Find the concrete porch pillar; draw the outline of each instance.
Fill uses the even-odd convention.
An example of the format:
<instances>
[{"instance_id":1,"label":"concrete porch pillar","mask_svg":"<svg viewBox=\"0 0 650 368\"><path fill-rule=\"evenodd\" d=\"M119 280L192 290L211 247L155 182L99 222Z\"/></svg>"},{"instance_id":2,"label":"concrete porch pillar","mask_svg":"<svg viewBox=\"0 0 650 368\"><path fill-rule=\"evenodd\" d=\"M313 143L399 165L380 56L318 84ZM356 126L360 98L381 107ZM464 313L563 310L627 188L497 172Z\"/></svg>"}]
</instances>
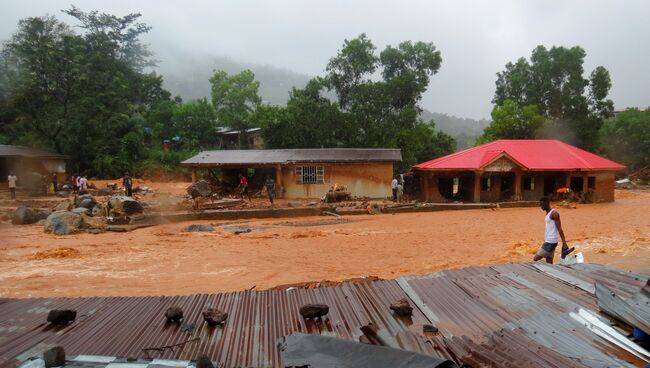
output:
<instances>
[{"instance_id":1,"label":"concrete porch pillar","mask_svg":"<svg viewBox=\"0 0 650 368\"><path fill-rule=\"evenodd\" d=\"M280 164L278 164L275 171L276 177L275 182L276 180L276 196L281 197L283 197L284 192L283 183L282 168Z\"/></svg>"},{"instance_id":2,"label":"concrete porch pillar","mask_svg":"<svg viewBox=\"0 0 650 368\"><path fill-rule=\"evenodd\" d=\"M481 199L481 179L482 173L478 171L474 173L474 179L473 198L473 202L475 203L479 203Z\"/></svg>"},{"instance_id":3,"label":"concrete porch pillar","mask_svg":"<svg viewBox=\"0 0 650 368\"><path fill-rule=\"evenodd\" d=\"M515 185L514 192L514 201L518 201L522 200L522 178L523 174L518 170L514 172L515 176L515 180L514 187Z\"/></svg>"},{"instance_id":4,"label":"concrete porch pillar","mask_svg":"<svg viewBox=\"0 0 650 368\"><path fill-rule=\"evenodd\" d=\"M192 184L196 183L197 179L197 173L196 168L192 168L191 178L192 182Z\"/></svg>"}]
</instances>

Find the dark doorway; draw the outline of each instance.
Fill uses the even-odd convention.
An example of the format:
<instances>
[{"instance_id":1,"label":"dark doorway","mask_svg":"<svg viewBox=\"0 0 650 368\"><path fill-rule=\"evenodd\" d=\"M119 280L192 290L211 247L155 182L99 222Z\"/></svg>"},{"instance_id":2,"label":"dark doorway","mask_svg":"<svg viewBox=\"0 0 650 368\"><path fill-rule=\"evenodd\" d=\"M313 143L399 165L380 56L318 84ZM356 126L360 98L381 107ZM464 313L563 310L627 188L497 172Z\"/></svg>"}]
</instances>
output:
<instances>
[{"instance_id":1,"label":"dark doorway","mask_svg":"<svg viewBox=\"0 0 650 368\"><path fill-rule=\"evenodd\" d=\"M555 176L546 176L544 179L544 195L554 194L556 187L556 180Z\"/></svg>"},{"instance_id":2,"label":"dark doorway","mask_svg":"<svg viewBox=\"0 0 650 368\"><path fill-rule=\"evenodd\" d=\"M454 178L439 178L438 181L438 185L439 193L444 197L449 199L453 198L454 194Z\"/></svg>"},{"instance_id":3,"label":"dark doorway","mask_svg":"<svg viewBox=\"0 0 650 368\"><path fill-rule=\"evenodd\" d=\"M584 179L581 177L571 177L570 180L570 187L571 191L576 192L581 192L583 191Z\"/></svg>"},{"instance_id":4,"label":"dark doorway","mask_svg":"<svg viewBox=\"0 0 650 368\"><path fill-rule=\"evenodd\" d=\"M515 174L511 172L508 172L503 174L501 178L501 187L500 200L508 200L512 198L514 194L515 190L514 191L515 183Z\"/></svg>"}]
</instances>

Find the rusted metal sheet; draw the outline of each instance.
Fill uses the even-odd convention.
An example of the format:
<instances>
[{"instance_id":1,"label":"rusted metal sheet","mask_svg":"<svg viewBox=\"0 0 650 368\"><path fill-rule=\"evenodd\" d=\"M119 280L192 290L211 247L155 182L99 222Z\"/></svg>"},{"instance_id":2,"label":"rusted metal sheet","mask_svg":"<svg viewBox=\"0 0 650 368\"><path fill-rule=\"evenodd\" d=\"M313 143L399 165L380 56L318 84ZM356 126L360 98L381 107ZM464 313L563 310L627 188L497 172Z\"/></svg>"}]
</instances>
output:
<instances>
[{"instance_id":1,"label":"rusted metal sheet","mask_svg":"<svg viewBox=\"0 0 650 368\"><path fill-rule=\"evenodd\" d=\"M317 334L359 342L362 327L370 325L384 345L478 366L600 367L611 366L638 366L644 363L614 340L597 333L575 316L585 311L597 312L598 308L593 295L529 264L516 264L445 271L425 276L363 283L344 283L338 286L310 289L270 290L168 297L149 297L0 300L0 365L12 365L16 358L23 360L54 344L63 345L69 354L84 354L146 358L145 348L172 346L176 348L148 352L150 358L193 359L202 352L225 367L253 366L258 367L281 367L277 343L279 338L294 332ZM550 266L556 275L561 273L586 282L602 278L621 290L638 289L648 278L642 275L625 273L600 266L574 267ZM45 321L49 309L77 309L78 319L68 326L50 326ZM330 305L330 313L322 320L305 320L298 314L299 307L308 303L324 303ZM224 326L209 327L202 320L201 311L213 306L230 314ZM405 296L415 308L411 318L397 317L387 306ZM183 308L185 319L182 324L167 324L163 315L167 308L175 305ZM425 323L438 327L438 333L422 332Z\"/></svg>"},{"instance_id":2,"label":"rusted metal sheet","mask_svg":"<svg viewBox=\"0 0 650 368\"><path fill-rule=\"evenodd\" d=\"M285 149L263 150L232 150L204 151L182 162L181 165L188 166L202 166L247 165L251 166L296 163L313 163L317 162L324 163L361 162L392 162L401 161L401 149L383 149L329 148L327 149Z\"/></svg>"},{"instance_id":3,"label":"rusted metal sheet","mask_svg":"<svg viewBox=\"0 0 650 368\"><path fill-rule=\"evenodd\" d=\"M445 271L428 276L403 278L398 281L414 302L437 326L443 338L443 346L448 343L458 362L476 363L482 360L484 365L530 366L531 362L522 353L521 349L501 349L494 339L503 335L504 331L516 330L525 335L530 344L525 348L531 351L552 351L579 364L592 367L611 366L631 367L643 363L638 358L613 342L599 336L571 316L575 308L596 310L593 296L547 275L531 265L502 265L502 266ZM563 366L554 354L550 359L558 364L542 364L539 366ZM635 281L623 281L621 276L617 283L627 286ZM563 271L561 266L548 266L554 271ZM440 345L440 341L432 339L432 343ZM589 276L579 275L585 279ZM490 354L496 354L499 359Z\"/></svg>"},{"instance_id":4,"label":"rusted metal sheet","mask_svg":"<svg viewBox=\"0 0 650 368\"><path fill-rule=\"evenodd\" d=\"M604 285L600 283L596 283L596 295L598 307L604 312L632 326L640 329L650 336L650 281L643 287L639 292L628 299L623 299L614 292Z\"/></svg>"},{"instance_id":5,"label":"rusted metal sheet","mask_svg":"<svg viewBox=\"0 0 650 368\"><path fill-rule=\"evenodd\" d=\"M280 337L293 332L313 333L357 341L362 334L360 327L371 323L377 327L382 337L390 346L440 357L424 337L417 333L428 321L417 309L411 318L395 317L387 306L406 296L395 281L377 281L368 283L346 283L339 286L314 289L251 291L210 295L199 295L172 297L150 297L5 300L0 306L0 356L6 361L22 354L38 345L61 344L71 354L147 357L141 349L176 344L198 337L198 340L186 343L182 349L168 350L162 353L151 353L150 358L194 359L199 353L206 353L214 360L222 363L227 367L249 366L262 367L276 367L280 365L276 343ZM49 309L75 308L78 313L78 320L68 326L52 327L44 322ZM322 320L305 320L298 313L299 307L307 303L327 303L331 312ZM229 317L223 327L210 327L203 323L201 311L211 305L228 313ZM166 309L174 304L184 309L184 324L168 324L163 316ZM195 325L194 329L186 328L182 325Z\"/></svg>"}]
</instances>

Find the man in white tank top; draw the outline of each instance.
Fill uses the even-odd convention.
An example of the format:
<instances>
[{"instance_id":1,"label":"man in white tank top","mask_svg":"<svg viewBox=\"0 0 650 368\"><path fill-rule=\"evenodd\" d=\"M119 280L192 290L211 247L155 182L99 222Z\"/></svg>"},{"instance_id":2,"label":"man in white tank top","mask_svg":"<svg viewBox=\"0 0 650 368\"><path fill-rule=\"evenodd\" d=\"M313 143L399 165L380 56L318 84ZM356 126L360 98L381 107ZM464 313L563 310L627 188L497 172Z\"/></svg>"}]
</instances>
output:
<instances>
[{"instance_id":1,"label":"man in white tank top","mask_svg":"<svg viewBox=\"0 0 650 368\"><path fill-rule=\"evenodd\" d=\"M558 234L562 241L562 252L568 249L561 223L559 212L555 209L551 208L549 198L544 197L540 199L540 208L546 212L545 221L545 229L544 242L534 257L532 261L538 261L545 257L547 263L553 263L555 249L558 243Z\"/></svg>"}]
</instances>

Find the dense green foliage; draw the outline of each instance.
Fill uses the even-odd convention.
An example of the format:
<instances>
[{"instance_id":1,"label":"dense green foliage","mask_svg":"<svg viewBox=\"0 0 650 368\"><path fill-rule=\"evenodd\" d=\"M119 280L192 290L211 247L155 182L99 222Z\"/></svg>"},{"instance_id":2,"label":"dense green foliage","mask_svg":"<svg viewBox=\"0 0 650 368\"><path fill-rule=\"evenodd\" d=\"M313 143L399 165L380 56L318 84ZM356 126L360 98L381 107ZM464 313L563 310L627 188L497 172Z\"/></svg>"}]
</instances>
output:
<instances>
[{"instance_id":1,"label":"dense green foliage","mask_svg":"<svg viewBox=\"0 0 650 368\"><path fill-rule=\"evenodd\" d=\"M261 103L261 99L258 92L259 88L259 82L255 80L254 74L249 70L245 70L237 74L229 75L223 71L218 71L210 78L212 102L216 112L216 116L217 120L221 126L229 127L239 131L239 148L245 148L246 140L243 139L245 130L252 127L251 122L252 116L257 108Z\"/></svg>"},{"instance_id":2,"label":"dense green foliage","mask_svg":"<svg viewBox=\"0 0 650 368\"><path fill-rule=\"evenodd\" d=\"M601 138L601 145L603 153L608 157L628 166L629 169L636 170L650 165L650 108L643 111L636 109L628 109L628 110L618 113L616 117L606 120L600 132Z\"/></svg>"},{"instance_id":3,"label":"dense green foliage","mask_svg":"<svg viewBox=\"0 0 650 368\"><path fill-rule=\"evenodd\" d=\"M50 149L71 156L71 169L91 174L118 175L145 157L142 145L145 116L150 108L160 102L169 99L169 93L162 88L162 78L155 74L142 73L142 68L153 63L146 48L137 38L149 28L137 22L140 14L131 14L121 18L96 12L85 13L74 7L66 12L78 19L85 33L77 34L67 25L50 16L28 18L20 21L17 32L4 46L1 59L2 85L0 118L3 141L24 144Z\"/></svg>"},{"instance_id":4,"label":"dense green foliage","mask_svg":"<svg viewBox=\"0 0 650 368\"><path fill-rule=\"evenodd\" d=\"M255 121L262 125L267 145L273 148L364 147L374 148L387 147L401 148L404 157L399 169L405 169L417 162L453 152L456 144L451 137L443 133L435 131L433 122L425 123L420 117L421 110L419 103L429 83L429 78L437 72L442 60L440 54L431 43L405 41L396 47L388 46L378 55L372 42L363 34L353 40L347 40L337 55L331 58L327 66L327 75L313 79L303 88L293 88L286 108L266 107L259 109ZM328 92L336 94L336 102L327 97ZM377 81L372 78L378 71L383 79Z\"/></svg>"},{"instance_id":5,"label":"dense green foliage","mask_svg":"<svg viewBox=\"0 0 650 368\"><path fill-rule=\"evenodd\" d=\"M547 121L544 127L540 127L534 136L538 137L562 139L585 149L594 150L598 148L598 132L605 118L611 116L613 109L613 102L607 98L611 84L609 73L604 67L600 66L594 69L587 79L585 78L583 65L586 52L578 46L570 48L554 47L548 49L543 46L539 46L533 50L529 61L524 58L507 64L505 70L497 74L496 89L493 102L498 108L508 101L512 101L523 109L527 106L534 106ZM500 135L492 138L505 138Z\"/></svg>"},{"instance_id":6,"label":"dense green foliage","mask_svg":"<svg viewBox=\"0 0 650 368\"><path fill-rule=\"evenodd\" d=\"M494 107L491 114L492 120L489 126L485 128L483 135L478 139L477 143L484 143L499 139L534 139L537 131L541 128L544 123L545 119L539 112L535 105L529 105L521 106L511 100L505 100L502 104Z\"/></svg>"}]
</instances>

